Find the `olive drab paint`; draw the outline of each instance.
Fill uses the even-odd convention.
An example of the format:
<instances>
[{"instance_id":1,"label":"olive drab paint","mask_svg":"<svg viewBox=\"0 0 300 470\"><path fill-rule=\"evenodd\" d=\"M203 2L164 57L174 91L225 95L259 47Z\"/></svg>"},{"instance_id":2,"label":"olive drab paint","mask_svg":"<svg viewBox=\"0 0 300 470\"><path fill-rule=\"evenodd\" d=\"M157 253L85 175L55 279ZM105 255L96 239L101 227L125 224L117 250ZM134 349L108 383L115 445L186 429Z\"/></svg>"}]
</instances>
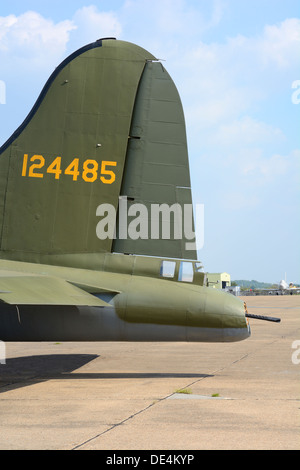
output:
<instances>
[{"instance_id":1,"label":"olive drab paint","mask_svg":"<svg viewBox=\"0 0 300 470\"><path fill-rule=\"evenodd\" d=\"M132 46L124 42L108 40L97 42L81 49L69 57L57 68L49 79L29 116L4 147L0 160L1 181L0 188L0 200L5 202L0 212L1 252L6 257L36 261L40 255L110 252L112 247L111 240L99 241L95 233L97 206L104 201L117 206L121 187L135 97L146 60L155 58L137 46Z\"/></svg>"},{"instance_id":2,"label":"olive drab paint","mask_svg":"<svg viewBox=\"0 0 300 470\"><path fill-rule=\"evenodd\" d=\"M178 219L172 232L155 230L153 237L140 236L124 237L124 233L130 233L139 223L119 214L122 201L127 200L129 216L139 208L147 227L161 216L160 211L152 212L151 208L165 205L181 213L192 206L191 188L184 115L179 94L168 72L154 56L139 46L123 41L108 38L99 40L76 51L59 65L50 77L27 118L0 149L0 341L238 341L249 337L250 329L243 302L234 296L206 287L206 277L194 247L193 228ZM109 207L113 209L114 226L109 227L111 236L103 236L101 224Z\"/></svg>"},{"instance_id":3,"label":"olive drab paint","mask_svg":"<svg viewBox=\"0 0 300 470\"><path fill-rule=\"evenodd\" d=\"M120 195L126 195L131 202L142 203L147 207L152 203L192 203L184 118L180 98L173 82L161 63L155 61L155 57L139 47L122 41L110 40L101 40L87 47L82 48L63 62L49 79L31 113L12 138L5 144L0 160L1 177L0 192L4 207L0 210L1 252L6 258L37 262L44 255L62 255L66 253L90 253L119 252L196 259L195 251L185 252L185 239L134 241L99 239L96 235L96 211L99 204L107 203L118 209Z\"/></svg>"}]
</instances>

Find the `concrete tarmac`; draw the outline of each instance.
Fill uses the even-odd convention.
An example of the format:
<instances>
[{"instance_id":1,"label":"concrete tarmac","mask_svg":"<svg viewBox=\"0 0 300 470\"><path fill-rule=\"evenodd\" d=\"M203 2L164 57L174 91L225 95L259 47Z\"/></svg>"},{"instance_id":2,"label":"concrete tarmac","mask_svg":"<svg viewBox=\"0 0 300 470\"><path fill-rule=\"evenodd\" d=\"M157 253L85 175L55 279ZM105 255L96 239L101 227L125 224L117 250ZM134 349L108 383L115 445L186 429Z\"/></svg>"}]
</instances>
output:
<instances>
[{"instance_id":1,"label":"concrete tarmac","mask_svg":"<svg viewBox=\"0 0 300 470\"><path fill-rule=\"evenodd\" d=\"M226 344L198 343L5 343L6 364L0 364L0 449L47 449L68 450L72 449L137 450L268 449L300 450L300 296L245 296L249 313L281 317L281 324L250 319L252 336L243 342Z\"/></svg>"}]
</instances>

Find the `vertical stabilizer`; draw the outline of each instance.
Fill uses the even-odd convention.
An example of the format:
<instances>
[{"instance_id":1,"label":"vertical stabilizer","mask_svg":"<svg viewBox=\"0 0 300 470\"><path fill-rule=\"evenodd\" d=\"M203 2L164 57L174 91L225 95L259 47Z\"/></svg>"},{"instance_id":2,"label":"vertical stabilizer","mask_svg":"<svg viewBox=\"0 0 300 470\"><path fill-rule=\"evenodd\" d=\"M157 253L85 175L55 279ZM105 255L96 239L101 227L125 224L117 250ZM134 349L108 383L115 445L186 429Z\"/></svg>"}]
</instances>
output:
<instances>
[{"instance_id":1,"label":"vertical stabilizer","mask_svg":"<svg viewBox=\"0 0 300 470\"><path fill-rule=\"evenodd\" d=\"M88 255L113 252L196 259L196 252L186 250L186 240L182 222L175 213L153 214L151 206L164 204L171 208L175 204L179 210L192 203L184 116L178 92L170 76L154 56L138 46L124 41L103 39L79 49L59 65L50 77L28 117L5 144L0 149L0 257L19 261L56 263L73 255L85 266ZM120 196L126 199L128 206L141 203L146 211L147 235L131 238L128 232L130 219L112 228L117 237L99 237L97 231L99 220L98 206L105 204L120 212ZM153 234L153 227L161 217L172 218L170 237L160 228ZM120 230L126 233L126 237L120 236Z\"/></svg>"},{"instance_id":2,"label":"vertical stabilizer","mask_svg":"<svg viewBox=\"0 0 300 470\"><path fill-rule=\"evenodd\" d=\"M111 252L112 239L100 240L96 235L96 211L99 204L108 202L117 209L123 173L133 109L139 83L146 61L155 58L143 49L127 42L109 39L98 41L82 48L69 57L57 68L49 79L35 105L25 121L0 149L0 249L2 258L38 262L46 255Z\"/></svg>"}]
</instances>

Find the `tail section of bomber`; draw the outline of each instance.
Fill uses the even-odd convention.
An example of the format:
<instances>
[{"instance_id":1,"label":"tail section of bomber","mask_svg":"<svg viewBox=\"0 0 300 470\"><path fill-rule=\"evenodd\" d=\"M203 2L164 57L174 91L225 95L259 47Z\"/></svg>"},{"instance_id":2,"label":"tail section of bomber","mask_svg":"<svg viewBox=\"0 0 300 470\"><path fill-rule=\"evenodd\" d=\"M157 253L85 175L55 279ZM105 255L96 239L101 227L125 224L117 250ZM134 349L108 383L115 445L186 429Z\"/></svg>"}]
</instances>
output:
<instances>
[{"instance_id":1,"label":"tail section of bomber","mask_svg":"<svg viewBox=\"0 0 300 470\"><path fill-rule=\"evenodd\" d=\"M85 256L100 253L118 252L165 256L196 258L194 253L185 254L182 241L170 240L170 244L160 244L157 239L153 245L144 239L129 241L118 238L118 223L115 219L114 237L98 237L96 229L99 219L98 206L106 203L114 208L117 215L121 196L128 196L131 200L148 205L152 203L191 203L190 183L184 121L180 100L174 85L166 71L153 55L140 47L127 42L110 39L103 39L83 47L70 56L57 67L46 84L32 110L23 123L0 149L0 258L22 261L56 263L59 257L81 256L84 264Z\"/></svg>"}]
</instances>

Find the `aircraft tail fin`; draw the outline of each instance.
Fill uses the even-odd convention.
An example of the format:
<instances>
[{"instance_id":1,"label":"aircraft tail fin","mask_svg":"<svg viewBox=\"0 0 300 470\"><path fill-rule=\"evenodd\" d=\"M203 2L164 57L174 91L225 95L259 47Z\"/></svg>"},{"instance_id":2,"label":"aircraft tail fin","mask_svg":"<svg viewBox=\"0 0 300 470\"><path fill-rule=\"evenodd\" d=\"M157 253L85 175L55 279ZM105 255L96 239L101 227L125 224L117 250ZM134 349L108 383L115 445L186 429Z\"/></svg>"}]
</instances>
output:
<instances>
[{"instance_id":1,"label":"aircraft tail fin","mask_svg":"<svg viewBox=\"0 0 300 470\"><path fill-rule=\"evenodd\" d=\"M194 254L186 256L176 239L172 249L168 249L168 244L151 243L123 244L123 240L101 239L97 236L96 227L99 220L96 214L99 204L109 204L118 210L120 195L132 195L140 202L191 202L188 163L185 138L184 121L180 101L173 83L164 69L154 56L140 47L127 42L108 39L99 40L76 51L57 67L46 84L32 110L23 123L0 149L0 257L22 261L51 263L51 259L75 254L84 257L88 254L117 252L126 253L139 253L157 256L186 257L195 258Z\"/></svg>"}]
</instances>

